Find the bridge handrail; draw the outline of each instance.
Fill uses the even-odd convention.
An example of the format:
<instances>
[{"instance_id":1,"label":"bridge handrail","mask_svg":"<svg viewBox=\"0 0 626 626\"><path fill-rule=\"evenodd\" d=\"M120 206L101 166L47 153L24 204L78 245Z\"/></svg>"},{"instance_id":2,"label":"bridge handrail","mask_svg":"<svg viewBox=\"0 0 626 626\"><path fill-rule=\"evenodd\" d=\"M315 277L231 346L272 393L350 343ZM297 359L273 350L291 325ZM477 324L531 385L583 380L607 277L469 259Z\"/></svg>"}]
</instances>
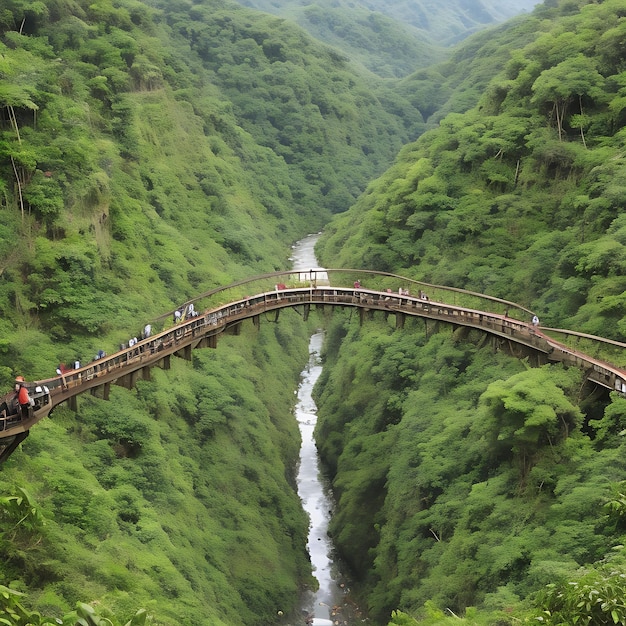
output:
<instances>
[{"instance_id":1,"label":"bridge handrail","mask_svg":"<svg viewBox=\"0 0 626 626\"><path fill-rule=\"evenodd\" d=\"M433 284L413 279L392 273L373 270L345 269L331 269L325 271L330 273L337 272L347 273L346 272L359 274L364 273L393 278L403 282L407 282L417 286L425 288L425 290L439 290L452 293L467 295L502 305L508 308L518 309L526 313L530 320L534 314L533 311L517 303L485 294L465 289Z\"/></svg>"},{"instance_id":2,"label":"bridge handrail","mask_svg":"<svg viewBox=\"0 0 626 626\"><path fill-rule=\"evenodd\" d=\"M104 357L63 375L40 381L36 384L46 384L52 392L59 387L67 388L79 385L83 378L88 380L103 371L109 372L124 365L149 351L159 350L158 345L166 346L183 338L199 326L210 324L217 326L222 320L225 322L242 307L252 307L262 299L264 304L270 299L290 298L302 293L310 294L311 287L301 287L261 293L227 303L206 311L202 314L192 319L170 327L146 339L140 341L134 346ZM428 307L441 306L476 315L481 318L483 326L490 327L495 322L502 323L504 319L508 326L519 331L530 331L531 327L528 323L488 312L430 300L422 300L414 296L402 296L398 294L368 289L360 289L358 293L384 299L389 298L414 302ZM592 335L559 329L542 328L542 332L559 332L565 334L572 334L599 342L626 348L626 344ZM315 287L317 291L330 290L352 298L356 292L353 287ZM277 272L268 276L285 275L293 272ZM580 351L572 350L572 354L581 354ZM380 273L386 276L398 277L387 273ZM237 286L251 281L240 281ZM305 302L301 299L297 299L296 304ZM224 291L227 287L214 292Z\"/></svg>"},{"instance_id":3,"label":"bridge handrail","mask_svg":"<svg viewBox=\"0 0 626 626\"><path fill-rule=\"evenodd\" d=\"M306 269L277 271L263 274L233 282L228 285L214 288L199 295L183 303L180 308L194 304L230 290L257 282L273 280L286 277L297 277L294 282L304 282L319 283L329 276L334 276L343 274L357 278L369 275L396 281L396 285L405 285L409 284L430 293L441 291L463 296L467 296L499 305L503 312L507 312L510 318L513 311L520 310L529 321L535 313L524 306L514 302L465 289L428 283L393 273L375 270L348 268L311 268ZM173 316L174 310L157 317L153 320L157 323ZM300 277L308 277L303 281Z\"/></svg>"},{"instance_id":4,"label":"bridge handrail","mask_svg":"<svg viewBox=\"0 0 626 626\"><path fill-rule=\"evenodd\" d=\"M488 312L398 293L361 288L332 286L315 286L311 280L309 285L266 291L234 300L207 310L196 316L167 328L127 348L61 375L32 383L31 386L44 386L50 391L51 407L95 386L103 384L103 376L109 382L133 372L147 364L152 367L163 354L171 354L193 341L195 337L206 337L223 332L230 324L287 306L316 303L379 309L397 313L405 313L480 328L546 352L550 346L564 354L570 354L576 363L584 362L623 385L626 380L626 372L611 363L590 358L584 353L569 348L545 334L549 332L570 334L625 349L626 344L582 333L560 329L543 328L537 329L529 323L510 318L506 315ZM8 423L14 415L0 420L0 433L14 427ZM295 273L291 271L274 273L263 276L273 278ZM385 278L403 278L396 275L381 272ZM211 291L215 293L225 292L230 286ZM250 283L249 279L234 284L238 286ZM410 282L422 285L418 280Z\"/></svg>"},{"instance_id":5,"label":"bridge handrail","mask_svg":"<svg viewBox=\"0 0 626 626\"><path fill-rule=\"evenodd\" d=\"M626 343L595 335L566 329L546 327L542 327L543 333L561 343L569 349L576 353L598 358L613 364L617 367L622 368L626 367Z\"/></svg>"}]
</instances>

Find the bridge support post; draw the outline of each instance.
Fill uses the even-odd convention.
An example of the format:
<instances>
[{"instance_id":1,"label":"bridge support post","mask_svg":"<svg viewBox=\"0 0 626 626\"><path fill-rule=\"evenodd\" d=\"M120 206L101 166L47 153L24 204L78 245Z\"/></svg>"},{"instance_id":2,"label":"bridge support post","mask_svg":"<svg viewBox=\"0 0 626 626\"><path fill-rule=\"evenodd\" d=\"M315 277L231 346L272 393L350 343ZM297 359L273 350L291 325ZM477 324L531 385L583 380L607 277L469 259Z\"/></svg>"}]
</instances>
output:
<instances>
[{"instance_id":1,"label":"bridge support post","mask_svg":"<svg viewBox=\"0 0 626 626\"><path fill-rule=\"evenodd\" d=\"M438 333L439 331L439 320L431 320L433 323L429 326L428 322L430 321L426 318L424 318L425 336L429 337Z\"/></svg>"},{"instance_id":2,"label":"bridge support post","mask_svg":"<svg viewBox=\"0 0 626 626\"><path fill-rule=\"evenodd\" d=\"M479 350L480 349L486 346L490 340L490 336L488 333L484 333L478 345Z\"/></svg>"},{"instance_id":3,"label":"bridge support post","mask_svg":"<svg viewBox=\"0 0 626 626\"><path fill-rule=\"evenodd\" d=\"M71 397L68 400L69 408L74 412L78 412L78 399L76 395Z\"/></svg>"},{"instance_id":4,"label":"bridge support post","mask_svg":"<svg viewBox=\"0 0 626 626\"><path fill-rule=\"evenodd\" d=\"M228 327L228 333L234 336L239 336L241 332L241 322L237 322ZM276 313L278 314L278 310Z\"/></svg>"},{"instance_id":5,"label":"bridge support post","mask_svg":"<svg viewBox=\"0 0 626 626\"><path fill-rule=\"evenodd\" d=\"M109 400L110 387L111 383L109 382L93 387L89 391L90 394L95 397L100 397L105 400Z\"/></svg>"},{"instance_id":6,"label":"bridge support post","mask_svg":"<svg viewBox=\"0 0 626 626\"><path fill-rule=\"evenodd\" d=\"M142 379L148 381L152 380L151 379L151 368L147 366L146 366L141 369L142 374Z\"/></svg>"},{"instance_id":7,"label":"bridge support post","mask_svg":"<svg viewBox=\"0 0 626 626\"><path fill-rule=\"evenodd\" d=\"M467 327L453 325L453 338L455 342L460 342L466 339L469 335L469 328Z\"/></svg>"},{"instance_id":8,"label":"bridge support post","mask_svg":"<svg viewBox=\"0 0 626 626\"><path fill-rule=\"evenodd\" d=\"M369 309L359 308L359 321L362 326L364 322L372 319L373 315L373 313L371 309Z\"/></svg>"},{"instance_id":9,"label":"bridge support post","mask_svg":"<svg viewBox=\"0 0 626 626\"><path fill-rule=\"evenodd\" d=\"M168 354L163 357L162 362L162 369L165 370L170 370L171 366L170 355Z\"/></svg>"},{"instance_id":10,"label":"bridge support post","mask_svg":"<svg viewBox=\"0 0 626 626\"><path fill-rule=\"evenodd\" d=\"M216 347L216 343L215 338L214 336L205 336L201 338L196 347L199 348L212 348Z\"/></svg>"},{"instance_id":11,"label":"bridge support post","mask_svg":"<svg viewBox=\"0 0 626 626\"><path fill-rule=\"evenodd\" d=\"M122 376L115 381L115 384L124 388L129 389L133 389L136 383L138 376L138 369Z\"/></svg>"},{"instance_id":12,"label":"bridge support post","mask_svg":"<svg viewBox=\"0 0 626 626\"><path fill-rule=\"evenodd\" d=\"M490 342L491 342L492 350L495 355L496 351L497 353L499 348L500 342L498 337L492 335L488 335Z\"/></svg>"},{"instance_id":13,"label":"bridge support post","mask_svg":"<svg viewBox=\"0 0 626 626\"><path fill-rule=\"evenodd\" d=\"M306 321L308 320L310 311L310 303L306 303L303 307L303 320Z\"/></svg>"},{"instance_id":14,"label":"bridge support post","mask_svg":"<svg viewBox=\"0 0 626 626\"><path fill-rule=\"evenodd\" d=\"M258 329L259 327L260 329L260 315L256 315L252 317L252 322L254 327Z\"/></svg>"},{"instance_id":15,"label":"bridge support post","mask_svg":"<svg viewBox=\"0 0 626 626\"><path fill-rule=\"evenodd\" d=\"M525 352L527 352L529 359L531 363L534 367L541 367L549 362L547 357L544 353L530 349Z\"/></svg>"},{"instance_id":16,"label":"bridge support post","mask_svg":"<svg viewBox=\"0 0 626 626\"><path fill-rule=\"evenodd\" d=\"M396 313L396 329L403 329L404 327L405 320L405 316L403 313L397 312Z\"/></svg>"},{"instance_id":17,"label":"bridge support post","mask_svg":"<svg viewBox=\"0 0 626 626\"><path fill-rule=\"evenodd\" d=\"M29 430L4 439L0 443L0 463L4 462L16 449L19 445L25 438L29 436Z\"/></svg>"}]
</instances>

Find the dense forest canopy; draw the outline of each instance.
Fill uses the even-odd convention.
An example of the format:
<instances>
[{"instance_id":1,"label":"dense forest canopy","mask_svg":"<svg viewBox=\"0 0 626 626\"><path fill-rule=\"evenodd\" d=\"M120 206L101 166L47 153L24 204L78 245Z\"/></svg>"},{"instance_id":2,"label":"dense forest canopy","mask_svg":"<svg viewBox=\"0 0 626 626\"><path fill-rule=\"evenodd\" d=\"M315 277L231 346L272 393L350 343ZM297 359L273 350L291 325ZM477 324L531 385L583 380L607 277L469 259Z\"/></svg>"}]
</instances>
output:
<instances>
[{"instance_id":1,"label":"dense forest canopy","mask_svg":"<svg viewBox=\"0 0 626 626\"><path fill-rule=\"evenodd\" d=\"M309 214L343 211L351 205L374 174L385 169L408 138L415 137L423 130L421 115L402 97L384 88L384 82L363 72L358 72L344 55L315 41L285 20L262 14L251 17L249 12L232 5L222 8L220 3L209 2L189 8L183 4L183 13L174 3L154 1L173 31L184 36L184 41L199 58L205 79L218 87L231 103L238 122L260 145L267 147L285 163L292 183L294 200L306 205Z\"/></svg>"},{"instance_id":2,"label":"dense forest canopy","mask_svg":"<svg viewBox=\"0 0 626 626\"><path fill-rule=\"evenodd\" d=\"M171 3L161 10L138 2L122 6L15 2L3 11L2 184L5 220L5 286L3 308L10 323L32 315L58 339L89 337L113 327L122 329L136 315L153 315L230 278L283 267L286 247L299 235L319 227L333 211L346 209L375 171L382 171L405 139L418 130L420 114L394 96L377 99L374 85L348 66L345 60L274 17L258 17L236 5ZM104 296L96 299L90 285L72 278L88 273ZM11 246L21 236L28 240L28 246ZM46 372L31 368L32 375L43 376ZM132 245L140 235L146 245Z\"/></svg>"},{"instance_id":3,"label":"dense forest canopy","mask_svg":"<svg viewBox=\"0 0 626 626\"><path fill-rule=\"evenodd\" d=\"M471 1L457 0L439 3L416 0L393 2L386 0L319 0L309 3L296 0L239 0L240 4L288 18L296 22L316 38L337 48L375 73L384 77L398 77L413 73L417 68L429 66L447 56L447 48L489 25L505 20L523 11L529 11L538 3L533 0L485 0Z\"/></svg>"},{"instance_id":4,"label":"dense forest canopy","mask_svg":"<svg viewBox=\"0 0 626 626\"><path fill-rule=\"evenodd\" d=\"M201 292L253 274L287 268L291 243L351 204L374 174L384 171L403 142L419 133L420 114L391 93L376 94L382 85L292 25L226 2L82 2L9 0L0 9L0 187L2 354L0 385L8 391L17 373L30 380L51 377L60 362L89 361L101 349L111 353L149 322ZM37 429L2 468L0 584L10 584L15 592L1 591L8 606L0 618L14 620L25 605L60 620L80 602L95 602L104 617L125 621L140 608L147 609L158 624L266 624L297 609L300 592L314 584L306 551L307 520L292 484L300 437L291 413L294 387L306 355L308 327L296 315L220 343L220 349L195 355L191 364L174 363L167 375L156 372L133 391L114 389L109 402L90 396L80 400L77 415L63 407Z\"/></svg>"},{"instance_id":5,"label":"dense forest canopy","mask_svg":"<svg viewBox=\"0 0 626 626\"><path fill-rule=\"evenodd\" d=\"M487 83L477 105L465 113L447 115L436 128L404 147L392 169L371 184L359 201L330 227L322 248L324 262L334 266L359 258L363 267L402 271L431 282L453 285L516 300L540 310L546 324L559 325L618 339L623 336L624 310L619 301L626 285L622 279L620 234L623 203L623 79L622 8L620 2L586 3L577 11L567 2L561 10L543 8L500 36L503 43L514 33L518 40L532 39L519 49L510 50L502 71Z\"/></svg>"},{"instance_id":6,"label":"dense forest canopy","mask_svg":"<svg viewBox=\"0 0 626 626\"><path fill-rule=\"evenodd\" d=\"M474 35L446 52L442 33L419 37L406 12L418 3L284 4L285 15L259 12L226 0L89 0L5 0L0 8L0 237L1 385L8 390L16 373L38 380L52 375L58 363L89 359L101 349L113 351L143 326L197 294L251 274L287 268L290 245L301 235L325 227L318 251L323 264L384 270L515 300L541 313L542 322L622 339L624 331L623 226L624 10L622 1L549 0L532 11ZM315 585L305 549L307 522L293 485L300 436L290 410L309 335L316 324L327 327L324 373L316 392L320 407L318 441L338 501L331 532L355 579L355 592L375 623L479 624L626 623L623 605L624 459L625 399L593 391L580 372L549 366L535 368L475 335L415 323L398 332L390 320L376 318L362 326L349 314L303 321L295 314L221 340L217 350L202 351L128 390L115 387L108 402L94 396L81 397L77 414L63 407L38 427L0 471L0 620L9 624L88 623L184 625L285 625L298 618L298 593ZM294 24L303 14L325 32L345 31L352 48L329 47ZM500 20L492 4L463 3L478 11L459 33ZM462 3L441 3L449 21L433 20L451 30ZM370 55L362 42L374 31Z\"/></svg>"},{"instance_id":7,"label":"dense forest canopy","mask_svg":"<svg viewBox=\"0 0 626 626\"><path fill-rule=\"evenodd\" d=\"M620 581L624 576L622 509L624 398L595 396L577 374L550 366L530 370L482 345L481 340L417 326L412 341L399 337L388 324L362 329L343 321L329 334L326 375L317 392L322 418L318 432L322 455L331 470L339 502L331 530L342 553L360 573L371 612L381 620L398 606L394 624L424 623L445 625L463 615L467 623L510 624L526 619L546 624L624 624ZM348 264L405 274L427 282L451 285L512 299L538 311L544 325L575 329L624 341L626 318L623 260L624 144L624 3L610 0L603 2L551 2L491 33L474 37L454 53L469 71L446 104L431 115L440 123L402 150L393 166L370 185L355 205L327 226L317 252L328 267ZM406 94L442 72L442 65L406 79ZM464 100L471 106L445 114L445 107Z\"/></svg>"}]
</instances>

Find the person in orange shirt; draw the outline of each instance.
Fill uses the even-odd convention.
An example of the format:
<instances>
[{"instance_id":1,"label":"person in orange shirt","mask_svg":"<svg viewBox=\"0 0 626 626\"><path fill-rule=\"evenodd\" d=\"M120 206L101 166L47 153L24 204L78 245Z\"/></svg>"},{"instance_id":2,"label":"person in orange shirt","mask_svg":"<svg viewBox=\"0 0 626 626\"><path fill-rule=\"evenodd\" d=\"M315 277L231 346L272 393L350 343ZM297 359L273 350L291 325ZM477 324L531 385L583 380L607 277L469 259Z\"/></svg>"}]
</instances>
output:
<instances>
[{"instance_id":1,"label":"person in orange shirt","mask_svg":"<svg viewBox=\"0 0 626 626\"><path fill-rule=\"evenodd\" d=\"M31 404L30 396L26 387L24 378L21 376L17 376L15 380L15 390L17 394L17 398L19 405L23 417L28 417Z\"/></svg>"}]
</instances>

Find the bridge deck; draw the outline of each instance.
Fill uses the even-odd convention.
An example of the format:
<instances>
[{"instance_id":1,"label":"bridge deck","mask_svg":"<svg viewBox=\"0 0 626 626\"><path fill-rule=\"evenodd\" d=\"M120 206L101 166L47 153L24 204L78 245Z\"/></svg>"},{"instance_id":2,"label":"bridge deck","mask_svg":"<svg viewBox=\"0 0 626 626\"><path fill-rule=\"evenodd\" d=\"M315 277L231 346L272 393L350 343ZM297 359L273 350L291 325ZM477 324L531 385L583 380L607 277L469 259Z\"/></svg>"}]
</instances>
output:
<instances>
[{"instance_id":1,"label":"bridge deck","mask_svg":"<svg viewBox=\"0 0 626 626\"><path fill-rule=\"evenodd\" d=\"M128 348L62 375L29 384L29 389L39 389L45 401L41 401L28 418L20 418L15 415L0 419L0 461L4 460L16 447L15 440L23 438L31 427L48 415L54 407L96 387L103 387L108 398L108 385L115 384L132 387L138 377L147 377L153 366L169 367L169 358L172 354L191 359L191 350L202 347L215 347L220 334L251 317L257 324L261 315L289 307L304 307L307 316L311 307L341 306L358 308L363 315L370 311L381 311L396 315L396 326L401 326L405 316L416 316L426 319L477 329L544 355L545 360L582 368L590 381L607 388L626 394L626 370L569 348L528 323L500 314L477 310L402 294L375 290L325 286L315 286L312 282L309 286L268 291L221 305L173 326ZM618 342L609 342L620 347L626 347Z\"/></svg>"}]
</instances>

